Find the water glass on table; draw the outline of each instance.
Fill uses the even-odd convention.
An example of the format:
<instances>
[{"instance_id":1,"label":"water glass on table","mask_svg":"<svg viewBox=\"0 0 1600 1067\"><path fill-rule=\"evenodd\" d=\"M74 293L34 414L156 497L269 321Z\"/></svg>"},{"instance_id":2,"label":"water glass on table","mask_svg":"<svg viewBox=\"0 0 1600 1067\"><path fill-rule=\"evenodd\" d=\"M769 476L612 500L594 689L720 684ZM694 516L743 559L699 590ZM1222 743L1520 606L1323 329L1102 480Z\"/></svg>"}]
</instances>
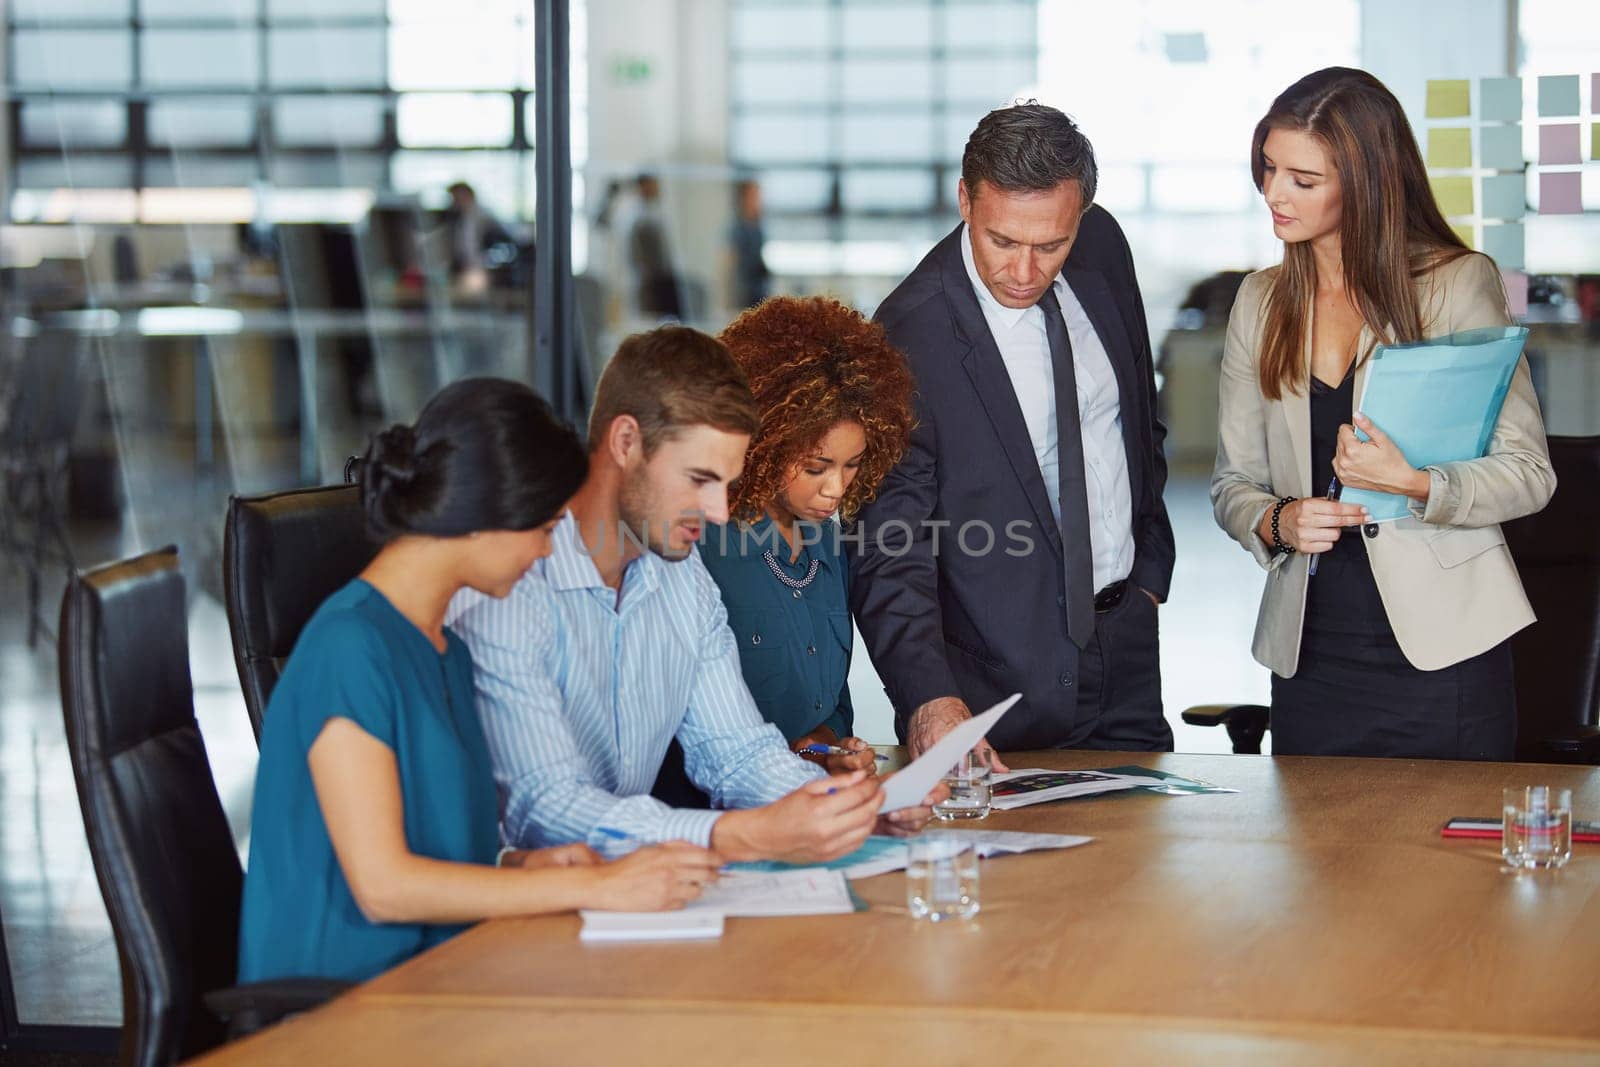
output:
<instances>
[{"instance_id":1,"label":"water glass on table","mask_svg":"<svg viewBox=\"0 0 1600 1067\"><path fill-rule=\"evenodd\" d=\"M1539 786L1506 788L1503 792L1503 818L1502 855L1511 867L1531 869L1558 868L1567 864L1571 854L1571 790Z\"/></svg>"},{"instance_id":2,"label":"water glass on table","mask_svg":"<svg viewBox=\"0 0 1600 1067\"><path fill-rule=\"evenodd\" d=\"M933 831L912 838L908 843L908 863L906 869L907 907L913 919L937 922L949 919L972 919L980 910L979 856L971 835L957 832Z\"/></svg>"},{"instance_id":3,"label":"water glass on table","mask_svg":"<svg viewBox=\"0 0 1600 1067\"><path fill-rule=\"evenodd\" d=\"M943 781L950 791L949 799L933 806L933 814L937 819L945 821L984 819L990 812L992 796L991 789L991 771L989 751L985 749L982 753L969 752L944 776Z\"/></svg>"}]
</instances>

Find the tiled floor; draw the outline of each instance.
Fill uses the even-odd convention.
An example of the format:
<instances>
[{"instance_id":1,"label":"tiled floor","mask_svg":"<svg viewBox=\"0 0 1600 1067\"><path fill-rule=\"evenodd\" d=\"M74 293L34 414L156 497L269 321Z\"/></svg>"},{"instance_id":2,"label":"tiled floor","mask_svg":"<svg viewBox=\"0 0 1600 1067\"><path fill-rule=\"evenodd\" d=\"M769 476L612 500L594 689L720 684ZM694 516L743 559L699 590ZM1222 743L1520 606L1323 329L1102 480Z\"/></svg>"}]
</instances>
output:
<instances>
[{"instance_id":1,"label":"tiled floor","mask_svg":"<svg viewBox=\"0 0 1600 1067\"><path fill-rule=\"evenodd\" d=\"M64 744L54 648L48 641L31 652L24 647L24 613L9 607L0 621L0 835L0 906L21 1018L27 1023L116 1025L121 1014L116 957L89 857ZM1225 734L1179 723L1178 711L1192 703L1266 698L1266 675L1249 658L1248 647L1262 578L1253 561L1220 533L1212 522L1204 474L1176 476L1167 494L1178 540L1178 564L1170 603L1162 609L1164 696L1181 751L1227 751ZM214 520L184 522L184 513L200 514L212 505L175 506L146 509L153 517L138 531L83 536L81 564L177 540L190 590L190 643L197 711L225 808L241 846L245 843L256 751L240 696L223 609L216 595L220 502ZM893 741L891 719L866 655L856 656L852 680L863 735L874 741ZM8 605L21 605L21 592L13 572L0 574L0 595ZM60 579L49 589L50 605L58 603Z\"/></svg>"}]
</instances>

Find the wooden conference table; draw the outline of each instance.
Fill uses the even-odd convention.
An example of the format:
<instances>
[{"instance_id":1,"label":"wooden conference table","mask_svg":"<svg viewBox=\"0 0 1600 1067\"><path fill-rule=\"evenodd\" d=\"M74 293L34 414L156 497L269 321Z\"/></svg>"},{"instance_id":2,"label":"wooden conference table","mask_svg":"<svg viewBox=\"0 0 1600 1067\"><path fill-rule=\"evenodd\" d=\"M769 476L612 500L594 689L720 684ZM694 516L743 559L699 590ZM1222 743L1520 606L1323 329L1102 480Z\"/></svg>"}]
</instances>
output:
<instances>
[{"instance_id":1,"label":"wooden conference table","mask_svg":"<svg viewBox=\"0 0 1600 1067\"><path fill-rule=\"evenodd\" d=\"M1600 1063L1600 846L1578 845L1566 870L1518 874L1502 871L1497 841L1441 839L1438 828L1450 816L1496 816L1502 786L1542 783L1572 787L1578 818L1600 817L1600 771L1576 767L1333 759L1049 752L1008 756L1011 767L1091 768L1136 763L1240 789L1236 795L1115 794L994 813L983 828L1090 834L1097 840L1083 847L984 861L981 916L969 923L915 924L904 911L901 873L853 883L873 910L849 916L730 920L720 942L584 946L575 916L487 922L313 1013L221 1050L205 1063L897 1063L1017 1063L1036 1056L1087 1062Z\"/></svg>"}]
</instances>

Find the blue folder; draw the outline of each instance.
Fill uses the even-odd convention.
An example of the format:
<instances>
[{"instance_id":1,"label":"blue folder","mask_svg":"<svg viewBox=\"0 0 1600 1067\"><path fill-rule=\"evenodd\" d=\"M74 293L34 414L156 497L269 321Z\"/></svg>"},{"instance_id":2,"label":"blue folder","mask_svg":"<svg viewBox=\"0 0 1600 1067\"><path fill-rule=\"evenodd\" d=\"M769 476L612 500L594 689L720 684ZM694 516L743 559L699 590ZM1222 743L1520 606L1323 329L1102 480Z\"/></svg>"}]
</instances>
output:
<instances>
[{"instance_id":1,"label":"blue folder","mask_svg":"<svg viewBox=\"0 0 1600 1067\"><path fill-rule=\"evenodd\" d=\"M1412 467L1420 469L1434 464L1479 458L1486 453L1529 332L1526 327L1488 327L1413 344L1376 347L1357 409L1393 440ZM1365 505L1376 522L1392 521L1410 515L1409 497L1344 487L1339 497L1342 502Z\"/></svg>"}]
</instances>

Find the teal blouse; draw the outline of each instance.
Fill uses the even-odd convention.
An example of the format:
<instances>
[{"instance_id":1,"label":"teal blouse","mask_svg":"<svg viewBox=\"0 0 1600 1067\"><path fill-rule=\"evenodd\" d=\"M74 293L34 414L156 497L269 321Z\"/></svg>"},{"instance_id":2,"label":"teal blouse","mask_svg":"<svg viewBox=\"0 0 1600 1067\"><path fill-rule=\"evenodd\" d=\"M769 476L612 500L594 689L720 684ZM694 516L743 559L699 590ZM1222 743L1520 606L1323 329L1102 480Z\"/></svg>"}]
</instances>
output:
<instances>
[{"instance_id":1,"label":"teal blouse","mask_svg":"<svg viewBox=\"0 0 1600 1067\"><path fill-rule=\"evenodd\" d=\"M360 911L335 856L307 765L309 749L330 718L344 717L394 751L399 776L406 841L414 853L442 860L492 865L498 849L497 798L486 742L475 709L472 660L464 643L449 630L443 654L375 588L358 578L330 597L313 616L298 639L265 713L255 790L249 864L243 891L238 979L243 983L298 975L364 981L462 930L462 926L370 922Z\"/></svg>"},{"instance_id":2,"label":"teal blouse","mask_svg":"<svg viewBox=\"0 0 1600 1067\"><path fill-rule=\"evenodd\" d=\"M718 584L738 646L744 678L764 718L776 725L790 742L825 724L841 738L852 735L854 716L848 685L853 636L847 598L847 567L839 545L840 531L837 523L808 524L807 545L796 563L789 563L790 549L769 517L754 524L708 525L700 546L701 558ZM787 584L773 573L773 564L791 580ZM805 581L815 563L815 575Z\"/></svg>"}]
</instances>

